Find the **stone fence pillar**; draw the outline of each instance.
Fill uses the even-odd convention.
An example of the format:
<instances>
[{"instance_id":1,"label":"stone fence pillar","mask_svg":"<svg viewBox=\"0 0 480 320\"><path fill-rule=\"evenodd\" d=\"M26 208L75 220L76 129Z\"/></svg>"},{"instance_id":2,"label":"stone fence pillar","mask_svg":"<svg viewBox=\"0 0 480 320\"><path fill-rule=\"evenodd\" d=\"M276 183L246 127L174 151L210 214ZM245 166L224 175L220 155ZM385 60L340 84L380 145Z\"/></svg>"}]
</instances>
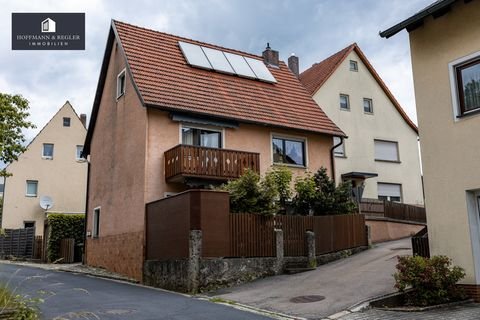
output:
<instances>
[{"instance_id":1,"label":"stone fence pillar","mask_svg":"<svg viewBox=\"0 0 480 320\"><path fill-rule=\"evenodd\" d=\"M276 256L277 260L276 262L275 273L280 275L283 271L284 265L284 245L283 230L281 229L275 229L274 232L275 232L276 248Z\"/></svg>"},{"instance_id":2,"label":"stone fence pillar","mask_svg":"<svg viewBox=\"0 0 480 320\"><path fill-rule=\"evenodd\" d=\"M317 266L316 260L315 243L315 233L312 231L306 231L307 249L308 262L308 266L314 268Z\"/></svg>"},{"instance_id":3,"label":"stone fence pillar","mask_svg":"<svg viewBox=\"0 0 480 320\"><path fill-rule=\"evenodd\" d=\"M192 293L197 293L199 286L199 281L200 261L202 249L202 230L191 230L189 238L189 252L188 273L188 277L187 281L188 287L188 291Z\"/></svg>"}]
</instances>

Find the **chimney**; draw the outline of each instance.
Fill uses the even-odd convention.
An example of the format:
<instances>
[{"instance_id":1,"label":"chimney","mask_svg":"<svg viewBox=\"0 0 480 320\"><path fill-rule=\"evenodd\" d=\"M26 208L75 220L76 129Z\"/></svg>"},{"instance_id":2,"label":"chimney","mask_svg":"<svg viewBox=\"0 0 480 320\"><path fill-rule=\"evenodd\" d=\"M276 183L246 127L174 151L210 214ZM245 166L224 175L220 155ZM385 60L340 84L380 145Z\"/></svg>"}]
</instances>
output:
<instances>
[{"instance_id":1,"label":"chimney","mask_svg":"<svg viewBox=\"0 0 480 320\"><path fill-rule=\"evenodd\" d=\"M267 47L266 48L263 52L262 54L264 61L267 65L270 65L278 67L279 65L279 52L270 48L269 43L267 43Z\"/></svg>"},{"instance_id":2,"label":"chimney","mask_svg":"<svg viewBox=\"0 0 480 320\"><path fill-rule=\"evenodd\" d=\"M80 120L84 127L86 128L86 124L87 116L86 114L80 114Z\"/></svg>"},{"instance_id":3,"label":"chimney","mask_svg":"<svg viewBox=\"0 0 480 320\"><path fill-rule=\"evenodd\" d=\"M288 66L290 70L294 73L297 78L299 77L299 59L293 52L292 54L288 59Z\"/></svg>"}]
</instances>

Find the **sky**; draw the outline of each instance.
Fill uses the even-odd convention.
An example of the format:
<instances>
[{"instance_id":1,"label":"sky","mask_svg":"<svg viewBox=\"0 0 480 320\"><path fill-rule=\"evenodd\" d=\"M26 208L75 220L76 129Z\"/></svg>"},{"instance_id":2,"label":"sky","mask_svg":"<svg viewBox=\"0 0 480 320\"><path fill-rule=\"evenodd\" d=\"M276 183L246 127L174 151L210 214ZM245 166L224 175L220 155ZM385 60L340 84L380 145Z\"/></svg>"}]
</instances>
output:
<instances>
[{"instance_id":1,"label":"sky","mask_svg":"<svg viewBox=\"0 0 480 320\"><path fill-rule=\"evenodd\" d=\"M22 94L30 103L30 119L38 128L25 131L26 138L30 141L68 99L78 113L86 113L89 119L110 24L114 19L149 28L260 55L268 41L273 49L279 51L281 60L285 61L294 52L299 58L302 71L354 42L357 43L410 117L416 123L416 115L408 36L406 30L387 40L379 37L379 33L429 5L434 0L222 0L60 0L0 0L0 93ZM11 51L11 12L84 12L86 16L86 49L82 51Z\"/></svg>"}]
</instances>

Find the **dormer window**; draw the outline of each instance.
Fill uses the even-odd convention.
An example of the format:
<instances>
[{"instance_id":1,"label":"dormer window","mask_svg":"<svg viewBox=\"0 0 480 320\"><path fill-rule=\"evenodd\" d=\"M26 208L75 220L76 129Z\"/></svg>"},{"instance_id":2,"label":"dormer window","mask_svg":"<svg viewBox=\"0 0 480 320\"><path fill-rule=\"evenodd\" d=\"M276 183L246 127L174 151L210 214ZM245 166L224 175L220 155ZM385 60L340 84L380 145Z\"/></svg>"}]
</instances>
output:
<instances>
[{"instance_id":1,"label":"dormer window","mask_svg":"<svg viewBox=\"0 0 480 320\"><path fill-rule=\"evenodd\" d=\"M126 77L125 69L123 69L119 74L117 77L117 99L124 95L125 91Z\"/></svg>"},{"instance_id":2,"label":"dormer window","mask_svg":"<svg viewBox=\"0 0 480 320\"><path fill-rule=\"evenodd\" d=\"M354 71L357 72L358 70L358 65L357 61L352 60L351 59L349 63L350 67L350 71Z\"/></svg>"}]
</instances>

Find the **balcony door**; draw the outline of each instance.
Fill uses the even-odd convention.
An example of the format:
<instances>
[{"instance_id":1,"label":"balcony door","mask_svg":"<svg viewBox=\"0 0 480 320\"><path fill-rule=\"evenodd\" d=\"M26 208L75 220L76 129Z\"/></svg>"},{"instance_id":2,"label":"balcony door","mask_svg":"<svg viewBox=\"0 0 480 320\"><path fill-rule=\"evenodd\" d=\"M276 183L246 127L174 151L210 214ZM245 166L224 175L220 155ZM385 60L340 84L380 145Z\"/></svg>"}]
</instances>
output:
<instances>
[{"instance_id":1,"label":"balcony door","mask_svg":"<svg viewBox=\"0 0 480 320\"><path fill-rule=\"evenodd\" d=\"M222 148L222 131L218 130L199 128L195 127L183 126L182 129L182 144L189 145L199 146L204 147L218 148Z\"/></svg>"}]
</instances>

